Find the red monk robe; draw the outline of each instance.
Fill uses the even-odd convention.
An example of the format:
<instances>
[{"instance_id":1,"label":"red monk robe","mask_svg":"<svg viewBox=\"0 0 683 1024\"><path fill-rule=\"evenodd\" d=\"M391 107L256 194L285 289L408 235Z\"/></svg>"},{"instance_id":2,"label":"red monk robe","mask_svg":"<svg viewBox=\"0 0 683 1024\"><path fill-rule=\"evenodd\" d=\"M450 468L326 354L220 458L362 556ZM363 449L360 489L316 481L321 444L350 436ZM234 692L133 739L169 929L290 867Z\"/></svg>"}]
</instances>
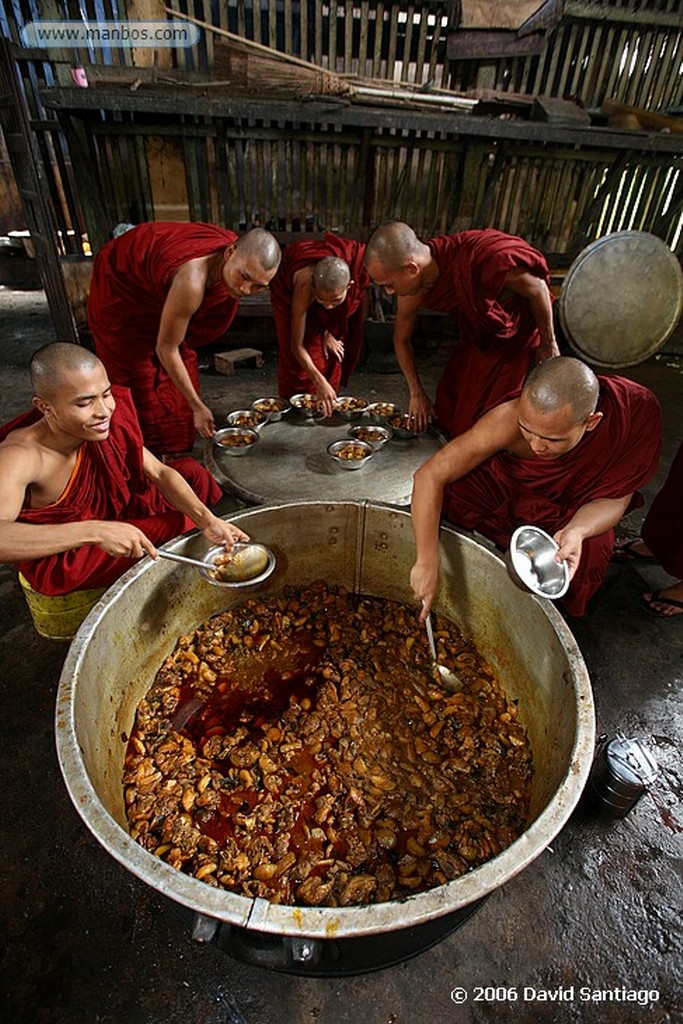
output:
<instances>
[{"instance_id":1,"label":"red monk robe","mask_svg":"<svg viewBox=\"0 0 683 1024\"><path fill-rule=\"evenodd\" d=\"M664 484L655 497L643 523L641 538L668 574L679 579L683 579L683 444L682 442L673 461Z\"/></svg>"},{"instance_id":2,"label":"red monk robe","mask_svg":"<svg viewBox=\"0 0 683 1024\"><path fill-rule=\"evenodd\" d=\"M444 501L444 518L457 526L479 531L502 549L508 548L511 535L519 525L536 524L552 535L566 525L579 508L592 501L604 498L617 499L634 492L628 511L641 506L644 498L636 490L650 480L656 471L661 449L661 414L657 399L649 390L624 378L599 376L600 394L597 409L604 414L594 431L586 433L575 447L554 460L520 459L506 452L498 452L462 478L448 485ZM584 613L588 601L602 581L614 547L615 531L611 529L584 542L580 563L562 604L571 615L579 616Z\"/></svg>"},{"instance_id":3,"label":"red monk robe","mask_svg":"<svg viewBox=\"0 0 683 1024\"><path fill-rule=\"evenodd\" d=\"M129 387L136 407L146 446L156 454L192 450L196 433L190 408L157 358L155 351L161 315L174 272L190 260L215 253L235 243L239 237L232 231L202 223L153 222L139 225L106 244L96 256L87 306L88 323L94 338L95 350L107 369L111 382ZM216 342L231 324L239 304L222 282L207 290L201 306L191 319L180 353L195 388L199 391L198 363L195 349Z\"/></svg>"},{"instance_id":4,"label":"red monk robe","mask_svg":"<svg viewBox=\"0 0 683 1024\"><path fill-rule=\"evenodd\" d=\"M136 414L129 393L124 389L115 386L111 389L117 402L108 437L103 441L83 443L78 454L78 460L67 486L56 503L41 509L22 508L17 522L45 525L91 520L129 522L139 527L155 546L196 528L195 524L181 512L171 507L156 488L145 476L142 469L143 442ZM37 559L18 563L17 567L36 592L57 596L76 590L109 586L137 560L111 556L93 544ZM210 507L223 495L221 489L205 469L195 459L183 458L171 464L186 480L203 503ZM38 410L32 410L0 428L0 442L14 430L26 426L40 418Z\"/></svg>"},{"instance_id":5,"label":"red monk robe","mask_svg":"<svg viewBox=\"0 0 683 1024\"><path fill-rule=\"evenodd\" d=\"M424 307L452 315L457 323L459 339L437 387L435 405L437 420L450 438L470 428L486 410L498 404L522 384L535 359L535 352L541 340L528 300L504 288L505 278L511 270L522 267L549 284L548 268L543 256L522 239L492 229L467 231L439 237L426 242L439 269L439 276L434 286L425 293L422 303Z\"/></svg>"},{"instance_id":6,"label":"red monk robe","mask_svg":"<svg viewBox=\"0 0 683 1024\"><path fill-rule=\"evenodd\" d=\"M271 283L270 292L279 345L278 382L280 396L288 398L297 393L307 393L314 390L312 380L293 356L291 344L291 303L293 291L293 279L296 272L330 255L344 259L349 267L352 281L343 304L329 311L316 301L307 310L304 345L315 365L334 389L338 391L340 385L346 385L360 357L363 341L363 299L371 282L364 265L365 244L341 238L332 233L327 233L322 241L309 240L288 244L285 249L280 267ZM341 363L334 355L326 355L323 346L323 337L325 330L344 342L344 356Z\"/></svg>"}]
</instances>

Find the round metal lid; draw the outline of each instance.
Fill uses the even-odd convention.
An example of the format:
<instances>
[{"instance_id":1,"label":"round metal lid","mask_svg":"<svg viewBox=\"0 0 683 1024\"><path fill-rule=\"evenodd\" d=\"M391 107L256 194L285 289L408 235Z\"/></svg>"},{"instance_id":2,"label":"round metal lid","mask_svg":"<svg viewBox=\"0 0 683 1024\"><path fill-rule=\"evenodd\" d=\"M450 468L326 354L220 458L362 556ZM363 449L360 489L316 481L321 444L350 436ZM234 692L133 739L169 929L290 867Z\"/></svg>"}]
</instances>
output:
<instances>
[{"instance_id":1,"label":"round metal lid","mask_svg":"<svg viewBox=\"0 0 683 1024\"><path fill-rule=\"evenodd\" d=\"M673 332L683 310L683 274L677 258L662 240L648 232L625 231L609 234L588 245L570 266L563 285L559 301L560 320L568 341L578 356L600 367L624 367L638 364L656 352Z\"/></svg>"},{"instance_id":2,"label":"round metal lid","mask_svg":"<svg viewBox=\"0 0 683 1024\"><path fill-rule=\"evenodd\" d=\"M657 776L658 772L657 764L651 752L637 739L627 739L619 735L608 744L606 753L608 762L615 777L625 783L638 786L649 786Z\"/></svg>"}]
</instances>

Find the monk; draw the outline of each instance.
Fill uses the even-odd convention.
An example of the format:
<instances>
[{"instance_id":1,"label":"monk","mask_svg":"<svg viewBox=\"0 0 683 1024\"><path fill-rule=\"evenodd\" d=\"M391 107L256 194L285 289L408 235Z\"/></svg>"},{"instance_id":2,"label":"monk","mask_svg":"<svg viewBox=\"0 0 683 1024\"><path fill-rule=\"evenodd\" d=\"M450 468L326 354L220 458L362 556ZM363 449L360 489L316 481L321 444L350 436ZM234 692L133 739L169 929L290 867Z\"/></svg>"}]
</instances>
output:
<instances>
[{"instance_id":1,"label":"monk","mask_svg":"<svg viewBox=\"0 0 683 1024\"><path fill-rule=\"evenodd\" d=\"M78 345L56 342L35 351L30 364L34 409L0 429L0 472L3 482L0 497L0 561L14 563L37 593L53 595L108 586L144 554L157 558L156 546L197 527L212 544L223 544L229 550L236 540L248 540L246 534L209 511L221 496L220 488L201 465L188 457L173 465L164 465L145 448L129 393L110 384L104 365L93 353Z\"/></svg>"},{"instance_id":2,"label":"monk","mask_svg":"<svg viewBox=\"0 0 683 1024\"><path fill-rule=\"evenodd\" d=\"M603 578L614 547L614 527L626 513L644 503L638 491L656 472L661 446L661 415L656 397L647 389L622 377L596 376L590 368L576 358L558 357L535 366L520 392L489 410L473 427L448 443L415 473L411 512L418 554L410 576L415 596L424 603L423 618L431 606L437 590L439 526L441 515L452 524L482 533L503 550L517 527L524 524L538 525L552 535L559 546L556 559L567 563L571 583L562 605L570 615L581 616Z\"/></svg>"},{"instance_id":3,"label":"monk","mask_svg":"<svg viewBox=\"0 0 683 1024\"><path fill-rule=\"evenodd\" d=\"M548 269L544 257L522 239L492 229L467 231L422 242L406 223L391 222L377 228L366 246L366 266L375 283L398 297L394 336L397 359L406 380L410 395L409 412L419 430L424 430L434 414L448 437L455 437L473 426L491 402L497 403L522 383L533 363L559 354L554 332ZM424 390L416 366L411 337L420 306L452 315L458 327L458 342L437 387L435 407Z\"/></svg>"},{"instance_id":4,"label":"monk","mask_svg":"<svg viewBox=\"0 0 683 1024\"><path fill-rule=\"evenodd\" d=\"M216 431L213 413L200 399L197 348L217 342L230 326L242 298L266 289L279 265L281 253L275 238L263 229L254 229L240 238L234 232L208 224L155 222L139 225L107 243L96 256L86 314L96 350L106 368L111 382L130 388L146 444L156 455L191 451L197 433L208 438Z\"/></svg>"},{"instance_id":5,"label":"monk","mask_svg":"<svg viewBox=\"0 0 683 1024\"><path fill-rule=\"evenodd\" d=\"M668 574L676 578L673 584L655 591L643 594L643 602L647 610L660 618L674 618L683 615L683 443L681 443L662 487L657 493L645 518L639 539L618 544L612 559L619 562L655 562L661 565Z\"/></svg>"},{"instance_id":6,"label":"monk","mask_svg":"<svg viewBox=\"0 0 683 1024\"><path fill-rule=\"evenodd\" d=\"M330 416L340 385L347 384L362 351L364 321L367 307L366 296L370 281L363 262L365 247L363 243L341 238L328 232L322 241L302 241L289 244L285 249L281 266L271 285L271 298L279 345L278 383L280 396L288 398L297 393L315 393L324 413Z\"/></svg>"}]
</instances>

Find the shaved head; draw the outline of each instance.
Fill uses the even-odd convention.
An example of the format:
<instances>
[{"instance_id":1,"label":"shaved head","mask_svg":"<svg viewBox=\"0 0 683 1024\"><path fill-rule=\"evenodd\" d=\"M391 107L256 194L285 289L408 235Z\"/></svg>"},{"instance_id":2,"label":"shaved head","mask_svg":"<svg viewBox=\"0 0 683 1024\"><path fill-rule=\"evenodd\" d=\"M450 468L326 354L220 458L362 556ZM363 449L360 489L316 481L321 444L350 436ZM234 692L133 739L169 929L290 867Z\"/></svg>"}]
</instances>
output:
<instances>
[{"instance_id":1,"label":"shaved head","mask_svg":"<svg viewBox=\"0 0 683 1024\"><path fill-rule=\"evenodd\" d=\"M29 364L29 370L34 396L47 399L51 398L60 387L68 374L94 371L103 367L99 358L88 349L77 344L64 342L54 342L43 346L34 353Z\"/></svg>"},{"instance_id":2,"label":"shaved head","mask_svg":"<svg viewBox=\"0 0 683 1024\"><path fill-rule=\"evenodd\" d=\"M349 285L351 278L350 270L348 265L342 258L327 255L316 264L313 275L313 283L317 292L324 295L335 295L345 290Z\"/></svg>"},{"instance_id":3,"label":"shaved head","mask_svg":"<svg viewBox=\"0 0 683 1024\"><path fill-rule=\"evenodd\" d=\"M281 250L279 244L271 233L262 228L254 228L239 238L235 246L235 252L244 257L256 256L265 271L276 271L281 261Z\"/></svg>"},{"instance_id":4,"label":"shaved head","mask_svg":"<svg viewBox=\"0 0 683 1024\"><path fill-rule=\"evenodd\" d=\"M366 267L370 267L372 263L377 263L387 270L399 270L410 260L416 261L421 257L426 246L420 240L412 228L404 222L392 221L378 227L371 236L366 248L365 259Z\"/></svg>"},{"instance_id":5,"label":"shaved head","mask_svg":"<svg viewBox=\"0 0 683 1024\"><path fill-rule=\"evenodd\" d=\"M539 364L530 372L524 385L522 393L525 399L534 410L543 414L552 414L570 406L576 423L582 422L595 411L599 394L599 383L595 374L586 364L576 358L559 356L545 361Z\"/></svg>"}]
</instances>

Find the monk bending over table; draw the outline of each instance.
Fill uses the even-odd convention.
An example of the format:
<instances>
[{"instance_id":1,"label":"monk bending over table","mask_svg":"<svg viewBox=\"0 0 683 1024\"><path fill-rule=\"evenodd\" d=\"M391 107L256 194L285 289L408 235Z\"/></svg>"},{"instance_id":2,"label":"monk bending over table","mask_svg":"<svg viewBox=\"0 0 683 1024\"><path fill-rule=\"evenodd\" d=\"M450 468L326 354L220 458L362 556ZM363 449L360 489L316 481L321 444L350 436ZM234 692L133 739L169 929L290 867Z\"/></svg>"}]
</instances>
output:
<instances>
[{"instance_id":1,"label":"monk bending over table","mask_svg":"<svg viewBox=\"0 0 683 1024\"><path fill-rule=\"evenodd\" d=\"M408 385L410 397L409 412L419 430L424 430L434 413L443 430L453 438L471 427L492 401L497 402L521 386L528 371L536 362L559 354L554 331L548 269L544 257L522 239L492 229L467 231L422 242L406 223L392 221L377 228L369 240L366 251L366 266L375 283L398 297L394 342L397 358ZM437 388L434 408L421 383L414 356L411 339L419 307L450 314L458 327L458 341Z\"/></svg>"},{"instance_id":2,"label":"monk bending over table","mask_svg":"<svg viewBox=\"0 0 683 1024\"><path fill-rule=\"evenodd\" d=\"M78 345L57 342L43 347L32 356L31 373L34 409L0 429L0 473L4 482L0 494L0 561L14 563L34 590L42 594L54 595L109 586L145 553L156 559L156 546L198 526L212 544L224 544L229 550L235 541L249 539L242 531L214 515L207 506L215 504L223 493L207 471L193 459L186 458L165 466L144 447L135 411L127 390L111 386L104 366L94 354Z\"/></svg>"},{"instance_id":3,"label":"monk bending over table","mask_svg":"<svg viewBox=\"0 0 683 1024\"><path fill-rule=\"evenodd\" d=\"M281 253L274 236L257 228L240 237L231 231L209 224L156 222L137 225L106 244L96 256L86 312L96 351L105 365L111 382L131 389L146 446L157 455L191 451L197 433L208 438L216 431L213 413L201 400L196 349L217 342L231 324L242 298L266 289L279 264Z\"/></svg>"},{"instance_id":4,"label":"monk bending over table","mask_svg":"<svg viewBox=\"0 0 683 1024\"><path fill-rule=\"evenodd\" d=\"M614 527L624 515L644 502L637 490L655 475L661 447L661 415L657 399L649 390L622 377L597 376L578 359L558 357L534 367L520 393L490 409L469 429L432 456L415 474L412 504L412 520L418 555L410 576L415 596L424 602L423 617L432 605L437 590L439 529L441 515L451 524L480 532L505 550L516 527L529 523L547 530L558 544L557 561L567 561L571 583L562 604L569 615L580 616L602 581L614 547Z\"/></svg>"},{"instance_id":5,"label":"monk bending over table","mask_svg":"<svg viewBox=\"0 0 683 1024\"><path fill-rule=\"evenodd\" d=\"M328 233L322 241L300 241L286 246L280 268L271 285L271 299L279 345L278 381L280 396L288 398L297 393L316 393L325 415L330 415L340 386L347 384L362 351L367 289L371 283L363 263L365 244Z\"/></svg>"}]
</instances>

